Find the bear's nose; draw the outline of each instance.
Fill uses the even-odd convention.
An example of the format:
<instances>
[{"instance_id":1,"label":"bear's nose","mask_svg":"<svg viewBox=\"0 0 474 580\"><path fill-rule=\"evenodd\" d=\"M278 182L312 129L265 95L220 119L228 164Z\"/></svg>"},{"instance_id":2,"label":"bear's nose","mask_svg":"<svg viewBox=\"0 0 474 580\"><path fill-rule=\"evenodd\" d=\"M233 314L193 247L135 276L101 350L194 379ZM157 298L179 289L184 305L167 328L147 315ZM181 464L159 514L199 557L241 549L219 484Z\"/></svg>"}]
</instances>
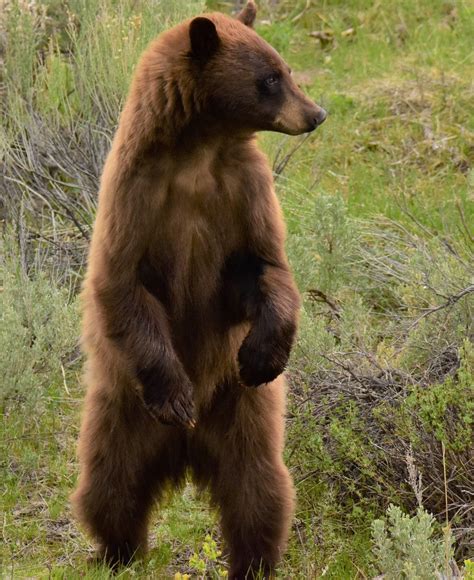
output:
<instances>
[{"instance_id":1,"label":"bear's nose","mask_svg":"<svg viewBox=\"0 0 474 580\"><path fill-rule=\"evenodd\" d=\"M318 126L322 124L326 119L327 117L327 113L323 108L319 108L319 110L314 119L316 126Z\"/></svg>"},{"instance_id":2,"label":"bear's nose","mask_svg":"<svg viewBox=\"0 0 474 580\"><path fill-rule=\"evenodd\" d=\"M327 112L322 108L321 107L317 107L317 111L311 115L308 121L308 131L312 131L314 130L320 125L324 122L327 116Z\"/></svg>"}]
</instances>

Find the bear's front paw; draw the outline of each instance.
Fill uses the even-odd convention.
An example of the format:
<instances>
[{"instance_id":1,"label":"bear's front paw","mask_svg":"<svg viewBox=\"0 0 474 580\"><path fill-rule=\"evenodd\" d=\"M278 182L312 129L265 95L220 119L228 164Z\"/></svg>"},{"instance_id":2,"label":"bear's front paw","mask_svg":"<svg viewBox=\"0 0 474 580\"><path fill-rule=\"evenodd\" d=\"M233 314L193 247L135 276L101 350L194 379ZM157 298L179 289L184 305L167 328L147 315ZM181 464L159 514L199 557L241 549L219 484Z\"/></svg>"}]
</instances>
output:
<instances>
[{"instance_id":1,"label":"bear's front paw","mask_svg":"<svg viewBox=\"0 0 474 580\"><path fill-rule=\"evenodd\" d=\"M196 426L195 418L194 402L191 393L178 391L162 402L152 401L145 400L145 404L148 411L154 419L164 424L192 429Z\"/></svg>"},{"instance_id":2,"label":"bear's front paw","mask_svg":"<svg viewBox=\"0 0 474 580\"><path fill-rule=\"evenodd\" d=\"M291 345L280 341L274 338L259 339L257 335L250 333L243 342L238 354L238 361L240 369L240 376L243 383L247 386L255 387L272 381L278 377L284 370L288 361Z\"/></svg>"},{"instance_id":3,"label":"bear's front paw","mask_svg":"<svg viewBox=\"0 0 474 580\"><path fill-rule=\"evenodd\" d=\"M179 382L179 386L166 385L165 383L159 384L148 381L140 372L139 377L143 385L143 395L145 406L148 411L154 419L164 424L189 428L194 428L195 424L195 409L193 395L193 387L190 381L183 380Z\"/></svg>"}]
</instances>

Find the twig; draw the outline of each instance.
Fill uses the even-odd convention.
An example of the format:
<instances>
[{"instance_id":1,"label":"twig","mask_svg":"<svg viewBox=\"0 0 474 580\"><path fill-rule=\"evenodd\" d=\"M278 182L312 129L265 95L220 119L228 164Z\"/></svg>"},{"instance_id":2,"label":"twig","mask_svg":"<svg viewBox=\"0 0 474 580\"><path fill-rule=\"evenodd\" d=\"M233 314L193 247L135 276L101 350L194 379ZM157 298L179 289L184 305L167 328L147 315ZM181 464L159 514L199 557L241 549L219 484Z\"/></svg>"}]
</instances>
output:
<instances>
[{"instance_id":1,"label":"twig","mask_svg":"<svg viewBox=\"0 0 474 580\"><path fill-rule=\"evenodd\" d=\"M310 134L306 133L289 151L289 152L280 159L280 154L283 147L283 142L280 146L275 157L273 165L273 171L275 179L279 177L289 162L291 158L305 142L309 138Z\"/></svg>"},{"instance_id":2,"label":"twig","mask_svg":"<svg viewBox=\"0 0 474 580\"><path fill-rule=\"evenodd\" d=\"M459 293L449 296L446 302L436 307L429 308L412 323L407 330L407 334L415 327L418 325L421 320L430 315L441 310L454 305L456 303L462 298L467 295L474 292L474 284L473 284L461 290Z\"/></svg>"},{"instance_id":3,"label":"twig","mask_svg":"<svg viewBox=\"0 0 474 580\"><path fill-rule=\"evenodd\" d=\"M325 293L320 290L316 289L308 289L307 292L310 298L315 301L326 303L331 309L334 313L337 318L340 318L340 309L338 305L328 297Z\"/></svg>"},{"instance_id":4,"label":"twig","mask_svg":"<svg viewBox=\"0 0 474 580\"><path fill-rule=\"evenodd\" d=\"M345 365L336 359L330 357L319 352L319 356L340 367L346 372L359 384L360 384L363 389L364 393L367 390L363 380L355 374L349 366Z\"/></svg>"}]
</instances>

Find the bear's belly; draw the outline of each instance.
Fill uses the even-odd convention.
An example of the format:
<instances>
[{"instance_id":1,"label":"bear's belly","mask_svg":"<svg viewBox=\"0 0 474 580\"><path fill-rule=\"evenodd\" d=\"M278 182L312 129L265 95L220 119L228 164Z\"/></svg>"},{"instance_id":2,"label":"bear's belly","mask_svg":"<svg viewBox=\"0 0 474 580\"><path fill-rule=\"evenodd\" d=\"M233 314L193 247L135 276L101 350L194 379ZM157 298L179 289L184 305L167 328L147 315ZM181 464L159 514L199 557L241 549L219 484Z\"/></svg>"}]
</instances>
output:
<instances>
[{"instance_id":1,"label":"bear's belly","mask_svg":"<svg viewBox=\"0 0 474 580\"><path fill-rule=\"evenodd\" d=\"M243 317L236 316L237 309L229 306L229 298L232 294L225 271L226 259L216 260L216 256L205 264L187 263L187 267L175 256L167 255L164 250L159 256L142 259L139 270L141 281L145 288L162 303L167 313L175 349L193 381L210 387L236 371L234 367L238 349L249 328ZM184 277L181 268L188 273L188 277Z\"/></svg>"},{"instance_id":2,"label":"bear's belly","mask_svg":"<svg viewBox=\"0 0 474 580\"><path fill-rule=\"evenodd\" d=\"M139 278L144 287L163 304L172 326L182 325L189 330L197 323L201 326L208 326L212 323L215 328L220 328L224 331L229 327L239 322L236 318L235 308L230 308L229 299L231 292L229 285L229 277L226 273L226 265L228 261L225 256L218 260L216 256L209 256L207 261L193 259L192 255L183 256L169 255L164 251L160 256L147 255L142 258L139 265Z\"/></svg>"}]
</instances>

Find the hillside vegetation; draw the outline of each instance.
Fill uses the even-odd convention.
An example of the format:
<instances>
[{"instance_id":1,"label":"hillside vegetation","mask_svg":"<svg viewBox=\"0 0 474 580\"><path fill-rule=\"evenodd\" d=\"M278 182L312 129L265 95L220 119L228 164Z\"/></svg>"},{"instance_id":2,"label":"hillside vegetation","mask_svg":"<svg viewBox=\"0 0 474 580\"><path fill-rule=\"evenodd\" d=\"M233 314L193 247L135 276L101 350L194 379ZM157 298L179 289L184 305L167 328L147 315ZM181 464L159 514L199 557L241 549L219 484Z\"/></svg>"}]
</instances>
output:
<instances>
[{"instance_id":1,"label":"hillside vegetation","mask_svg":"<svg viewBox=\"0 0 474 580\"><path fill-rule=\"evenodd\" d=\"M312 135L296 138L264 133L259 138L273 165L277 189L288 225L288 253L304 300L299 339L291 360L286 459L296 483L298 502L290 546L279 572L279 578L369 578L384 572L387 578L435 578L436 571L456 570L472 580L474 545L474 195L474 53L472 43L474 7L470 0L317 0L261 0L257 29L288 60L301 87L330 112L326 123ZM71 516L68 497L74 487L78 470L75 452L82 399L78 296L94 214L100 173L136 61L150 40L173 23L207 9L201 0L47 0L0 0L0 208L2 220L2 289L0 293L1 517L0 576L15 578L107 578L106 568L86 566L93 547ZM222 578L227 568L216 515L190 485L155 512L148 558L121 572L120 577ZM209 0L207 8L232 11L235 4Z\"/></svg>"}]
</instances>

